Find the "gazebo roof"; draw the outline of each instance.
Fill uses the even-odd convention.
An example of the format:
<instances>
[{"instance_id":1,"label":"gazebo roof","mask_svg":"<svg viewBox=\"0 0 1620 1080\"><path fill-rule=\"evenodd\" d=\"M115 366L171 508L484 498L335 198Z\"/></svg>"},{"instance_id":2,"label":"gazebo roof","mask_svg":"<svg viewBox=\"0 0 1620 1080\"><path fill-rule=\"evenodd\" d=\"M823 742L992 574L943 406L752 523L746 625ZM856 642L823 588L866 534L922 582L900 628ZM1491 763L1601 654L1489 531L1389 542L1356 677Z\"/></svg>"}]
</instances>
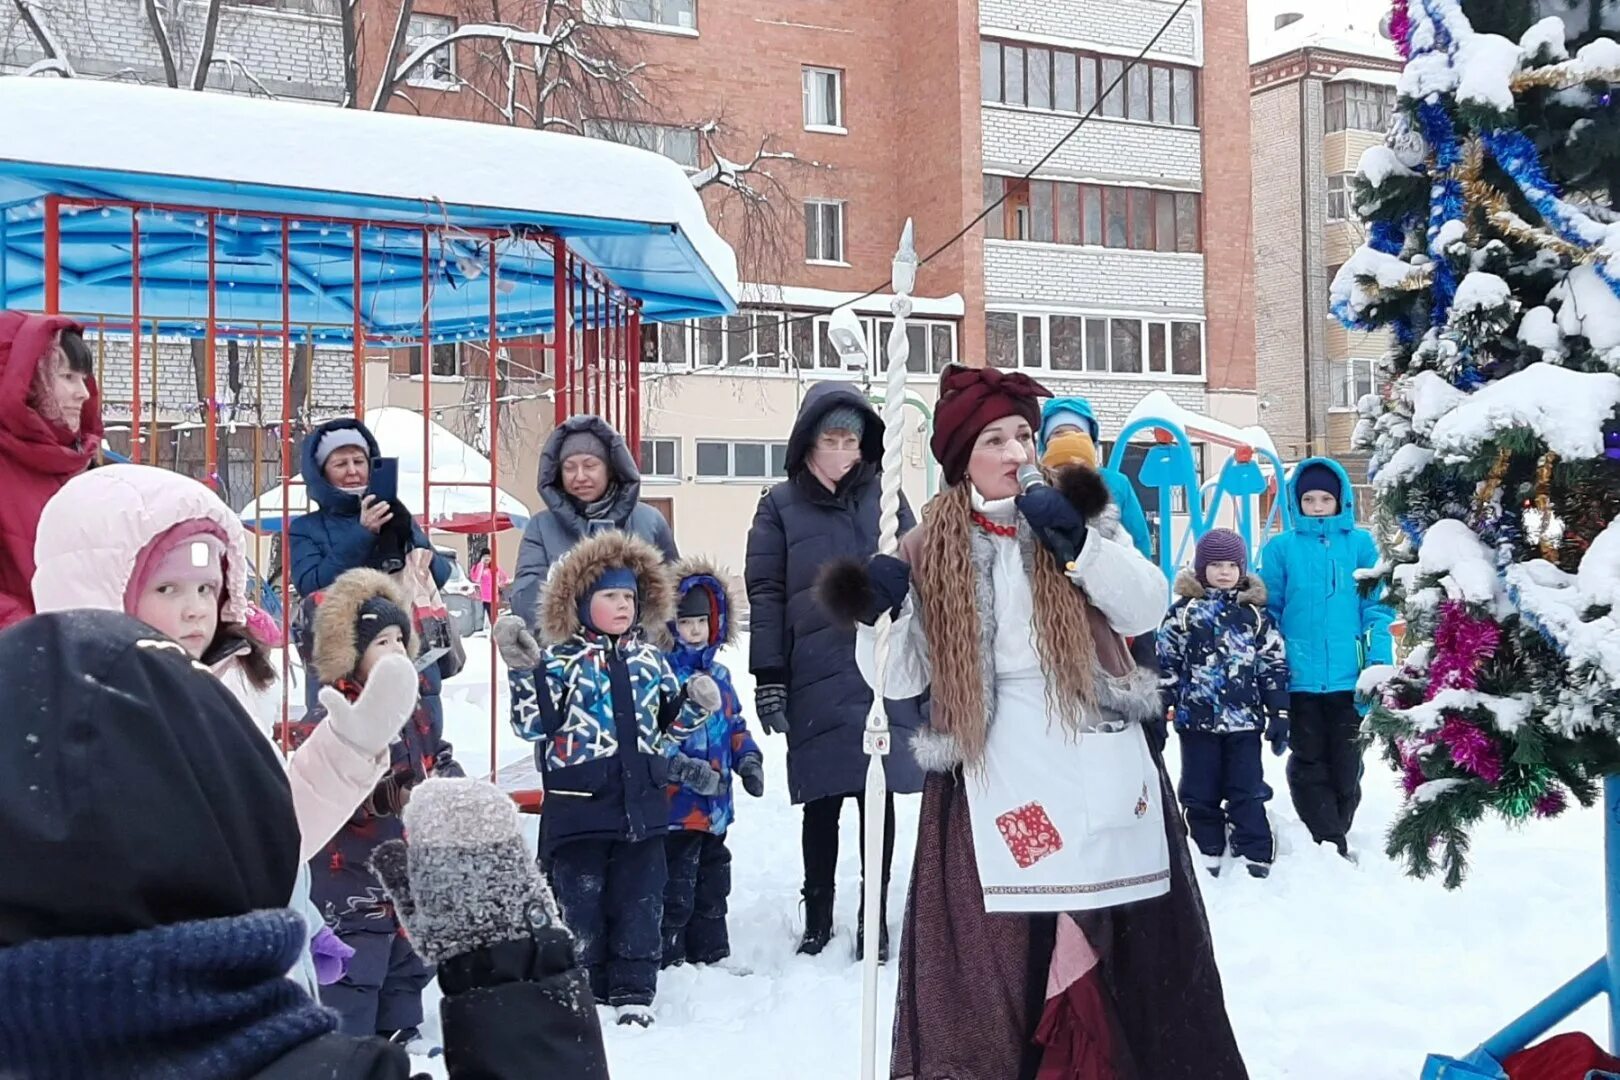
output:
<instances>
[{"instance_id":1,"label":"gazebo roof","mask_svg":"<svg viewBox=\"0 0 1620 1080\"><path fill-rule=\"evenodd\" d=\"M497 325L504 337L550 330L555 298L552 255L535 230L565 237L570 248L643 305L643 318L658 322L734 312L738 285L734 254L707 221L701 199L679 165L655 153L601 140L487 124L92 81L35 77L0 79L0 307L43 308L46 255L44 196L55 195L89 204L63 206L60 219L61 309L69 313L129 316L132 290L131 211L140 207L141 316L169 332L200 333L207 314L207 211L216 211L217 319L223 326L282 325L282 219L288 217L290 321L299 340L346 341L352 336L357 222L363 332L378 341L422 338L424 268L431 284L428 323L435 341L488 334L488 234L498 233Z\"/></svg>"}]
</instances>

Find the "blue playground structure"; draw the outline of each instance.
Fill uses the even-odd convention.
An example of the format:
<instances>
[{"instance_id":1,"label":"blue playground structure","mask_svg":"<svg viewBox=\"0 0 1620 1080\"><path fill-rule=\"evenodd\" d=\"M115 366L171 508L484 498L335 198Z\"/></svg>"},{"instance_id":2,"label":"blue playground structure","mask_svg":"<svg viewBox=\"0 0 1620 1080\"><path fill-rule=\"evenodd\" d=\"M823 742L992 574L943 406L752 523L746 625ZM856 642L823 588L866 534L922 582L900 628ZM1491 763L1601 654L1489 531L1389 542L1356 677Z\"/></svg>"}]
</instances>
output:
<instances>
[{"instance_id":1,"label":"blue playground structure","mask_svg":"<svg viewBox=\"0 0 1620 1080\"><path fill-rule=\"evenodd\" d=\"M1253 565L1258 565L1260 551L1269 536L1292 527L1292 512L1282 495L1287 471L1261 429L1237 429L1184 410L1161 391L1147 396L1135 409L1113 445L1108 467L1122 472L1134 437L1150 432L1155 440L1143 456L1134 481L1157 492L1159 508L1156 543L1160 567L1172 582L1192 545L1219 521L1224 510L1230 506ZM1192 435L1206 443L1228 448L1233 452L1216 476L1206 481L1200 478ZM1170 510L1179 491L1187 508L1187 527L1177 543L1175 517ZM1256 527L1261 500L1270 493L1274 498Z\"/></svg>"}]
</instances>

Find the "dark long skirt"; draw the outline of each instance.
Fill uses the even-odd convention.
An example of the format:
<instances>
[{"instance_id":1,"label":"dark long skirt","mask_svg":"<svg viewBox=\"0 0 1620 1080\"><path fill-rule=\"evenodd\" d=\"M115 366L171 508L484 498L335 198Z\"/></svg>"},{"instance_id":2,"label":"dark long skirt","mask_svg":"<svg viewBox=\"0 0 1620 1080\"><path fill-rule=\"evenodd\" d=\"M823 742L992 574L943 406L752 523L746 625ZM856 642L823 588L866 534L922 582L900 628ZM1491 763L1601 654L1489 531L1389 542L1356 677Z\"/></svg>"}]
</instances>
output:
<instances>
[{"instance_id":1,"label":"dark long skirt","mask_svg":"<svg viewBox=\"0 0 1620 1080\"><path fill-rule=\"evenodd\" d=\"M929 774L924 789L916 856L904 923L891 1071L893 1080L1009 1080L1036 1076L1041 1054L1033 1040L1043 1007L1056 915L986 914L973 849L967 794L960 771ZM1115 1073L1118 1080L1246 1080L1248 1075L1231 1030L1208 927L1175 797L1159 762L1171 855L1172 887L1163 897L1076 916L1100 958L1103 988L1117 1033Z\"/></svg>"}]
</instances>

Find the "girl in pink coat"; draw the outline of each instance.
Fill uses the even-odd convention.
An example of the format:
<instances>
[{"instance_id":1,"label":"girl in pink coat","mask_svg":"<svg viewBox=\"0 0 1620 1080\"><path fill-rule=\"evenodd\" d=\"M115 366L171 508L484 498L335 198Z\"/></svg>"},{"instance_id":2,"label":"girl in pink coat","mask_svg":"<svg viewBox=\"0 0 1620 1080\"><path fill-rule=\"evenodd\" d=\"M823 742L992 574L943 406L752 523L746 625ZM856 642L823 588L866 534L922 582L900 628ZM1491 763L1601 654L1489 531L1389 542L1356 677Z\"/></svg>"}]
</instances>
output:
<instances>
[{"instance_id":1,"label":"girl in pink coat","mask_svg":"<svg viewBox=\"0 0 1620 1080\"><path fill-rule=\"evenodd\" d=\"M481 598L489 621L493 623L499 606L501 591L509 584L511 580L504 570L497 571L493 565L492 553L485 551L473 566L469 575L471 581L479 586Z\"/></svg>"},{"instance_id":2,"label":"girl in pink coat","mask_svg":"<svg viewBox=\"0 0 1620 1080\"><path fill-rule=\"evenodd\" d=\"M33 599L39 613L82 608L118 610L147 622L181 643L231 689L268 739L281 718L282 693L264 642L248 629L255 612L247 600L246 532L231 510L209 488L183 475L149 466L118 464L86 472L66 483L42 510L36 536ZM301 862L319 852L375 787L389 764L388 747L407 717L374 716L359 708L343 718L332 717L286 763L301 837Z\"/></svg>"}]
</instances>

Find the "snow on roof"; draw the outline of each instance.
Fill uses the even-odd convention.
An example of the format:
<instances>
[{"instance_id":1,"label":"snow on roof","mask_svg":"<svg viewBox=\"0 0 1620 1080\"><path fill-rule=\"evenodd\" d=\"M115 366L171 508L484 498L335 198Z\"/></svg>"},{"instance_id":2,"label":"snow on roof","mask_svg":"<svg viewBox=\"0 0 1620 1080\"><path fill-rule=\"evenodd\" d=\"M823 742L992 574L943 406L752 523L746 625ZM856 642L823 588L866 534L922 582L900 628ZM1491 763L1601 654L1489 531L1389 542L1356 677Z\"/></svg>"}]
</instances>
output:
<instances>
[{"instance_id":1,"label":"snow on roof","mask_svg":"<svg viewBox=\"0 0 1620 1080\"><path fill-rule=\"evenodd\" d=\"M1239 427L1192 411L1177 403L1165 391L1155 390L1143 397L1132 410L1121 427L1121 431L1143 419L1163 420L1177 424L1193 439L1213 438L1231 445L1243 444L1277 454L1270 434L1262 426Z\"/></svg>"},{"instance_id":2,"label":"snow on roof","mask_svg":"<svg viewBox=\"0 0 1620 1080\"><path fill-rule=\"evenodd\" d=\"M1249 7L1250 64L1309 47L1394 60L1399 59L1394 44L1380 34L1380 22L1390 9L1389 0L1253 0ZM1285 13L1300 13L1304 18L1279 29L1275 27L1276 17Z\"/></svg>"},{"instance_id":3,"label":"snow on roof","mask_svg":"<svg viewBox=\"0 0 1620 1080\"><path fill-rule=\"evenodd\" d=\"M432 468L431 513L423 513L423 416L417 411L400 407L386 406L368 410L363 419L376 438L383 456L398 458L398 497L421 523L437 525L456 519L488 518L490 507L490 465L488 459L440 423L428 420ZM279 483L267 489L238 513L241 520L250 525L261 523L268 528L279 528L283 492ZM497 504L499 513L521 529L531 514L520 500L501 489ZM298 479L290 488L287 507L294 516L308 513L311 507L303 481Z\"/></svg>"},{"instance_id":4,"label":"snow on roof","mask_svg":"<svg viewBox=\"0 0 1620 1080\"><path fill-rule=\"evenodd\" d=\"M808 287L749 283L743 285L740 300L745 303L771 304L797 308L828 309L846 306L859 313L888 315L894 295L889 293L865 294ZM964 317L965 304L959 292L940 297L912 296L913 315L927 317Z\"/></svg>"},{"instance_id":5,"label":"snow on roof","mask_svg":"<svg viewBox=\"0 0 1620 1080\"><path fill-rule=\"evenodd\" d=\"M1400 72L1395 70L1360 67L1349 67L1341 70L1327 81L1331 83L1347 82L1351 81L1393 87L1398 84Z\"/></svg>"},{"instance_id":6,"label":"snow on roof","mask_svg":"<svg viewBox=\"0 0 1620 1080\"><path fill-rule=\"evenodd\" d=\"M16 204L25 218L40 195L52 193L122 199L130 202L347 218L373 223L492 229L537 226L568 236L571 247L627 291L645 299L648 319L733 311L739 284L734 252L710 225L701 198L680 166L659 154L609 141L489 124L78 79L0 78L0 208ZM13 305L39 307L28 295L30 269L38 292L38 251L31 266L13 235L8 255ZM82 306L64 289L63 306L69 310L114 311L109 299L86 287ZM71 219L64 219L64 250L72 236Z\"/></svg>"}]
</instances>

